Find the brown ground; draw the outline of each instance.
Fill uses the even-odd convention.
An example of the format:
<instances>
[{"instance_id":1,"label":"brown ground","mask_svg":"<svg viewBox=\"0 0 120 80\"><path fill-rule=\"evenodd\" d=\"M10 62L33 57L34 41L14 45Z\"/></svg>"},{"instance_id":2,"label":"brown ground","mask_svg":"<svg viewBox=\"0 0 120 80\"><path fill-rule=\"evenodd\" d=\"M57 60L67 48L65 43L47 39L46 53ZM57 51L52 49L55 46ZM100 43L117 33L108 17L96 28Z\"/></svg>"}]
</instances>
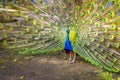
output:
<instances>
[{"instance_id":1,"label":"brown ground","mask_svg":"<svg viewBox=\"0 0 120 80\"><path fill-rule=\"evenodd\" d=\"M62 52L58 53L48 54L43 55L27 56L28 57L18 56L14 56L14 58L13 58L9 56L10 60L6 60L6 63L2 63L1 61L0 68L0 80L103 80L99 73L102 69L98 68L99 67L94 66L89 63L85 61L81 58L78 56L77 55L76 63L72 64L68 63L68 60L64 57L64 53L60 53Z\"/></svg>"}]
</instances>

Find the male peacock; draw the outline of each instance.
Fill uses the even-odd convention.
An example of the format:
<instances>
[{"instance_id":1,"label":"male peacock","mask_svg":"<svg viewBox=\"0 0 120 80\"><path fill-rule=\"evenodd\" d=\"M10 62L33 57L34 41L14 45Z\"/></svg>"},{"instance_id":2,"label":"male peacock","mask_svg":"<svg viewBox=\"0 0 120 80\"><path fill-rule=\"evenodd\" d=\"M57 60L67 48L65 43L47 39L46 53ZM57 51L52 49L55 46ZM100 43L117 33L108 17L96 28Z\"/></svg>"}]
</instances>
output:
<instances>
[{"instance_id":1,"label":"male peacock","mask_svg":"<svg viewBox=\"0 0 120 80\"><path fill-rule=\"evenodd\" d=\"M69 61L70 63L74 63L76 57L76 53L74 52L73 51L74 44L76 39L76 35L74 31L69 29L67 29L66 32L67 33L65 43L64 50L65 50L68 55L69 53ZM72 53L74 57L72 60Z\"/></svg>"},{"instance_id":2,"label":"male peacock","mask_svg":"<svg viewBox=\"0 0 120 80\"><path fill-rule=\"evenodd\" d=\"M0 12L0 16L1 16L6 20L16 19L18 21L10 23L8 21L1 23L0 24L0 46L10 50L17 51L21 54L41 54L53 51L64 50L65 36L66 35L65 31L68 27L72 27L76 33L77 36L74 44L73 51L75 52L86 60L92 63L93 64L105 69L110 70L108 71L119 72L120 70L120 0L48 0L47 4L44 0L38 0L37 4L34 4L30 2L27 2L16 5L10 5L13 4L9 2L7 6L8 9L1 9Z\"/></svg>"}]
</instances>

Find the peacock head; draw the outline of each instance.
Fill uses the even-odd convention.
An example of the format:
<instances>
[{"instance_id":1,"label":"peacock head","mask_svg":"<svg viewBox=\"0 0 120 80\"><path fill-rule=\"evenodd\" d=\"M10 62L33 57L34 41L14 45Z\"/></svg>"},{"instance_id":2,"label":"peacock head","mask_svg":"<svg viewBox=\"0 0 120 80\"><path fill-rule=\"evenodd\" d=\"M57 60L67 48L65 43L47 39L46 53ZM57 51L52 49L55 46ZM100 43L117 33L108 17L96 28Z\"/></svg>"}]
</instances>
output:
<instances>
[{"instance_id":1,"label":"peacock head","mask_svg":"<svg viewBox=\"0 0 120 80\"><path fill-rule=\"evenodd\" d=\"M70 30L69 29L68 27L66 30L66 31L68 34Z\"/></svg>"}]
</instances>

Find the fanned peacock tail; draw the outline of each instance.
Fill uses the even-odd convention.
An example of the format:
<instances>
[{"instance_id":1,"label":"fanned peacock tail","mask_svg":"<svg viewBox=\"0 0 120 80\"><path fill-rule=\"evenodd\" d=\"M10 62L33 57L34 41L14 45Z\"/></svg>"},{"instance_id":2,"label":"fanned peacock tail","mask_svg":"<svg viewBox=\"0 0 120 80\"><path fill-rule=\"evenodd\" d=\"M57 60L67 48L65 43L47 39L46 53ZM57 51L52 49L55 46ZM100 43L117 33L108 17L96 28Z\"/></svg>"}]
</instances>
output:
<instances>
[{"instance_id":1,"label":"fanned peacock tail","mask_svg":"<svg viewBox=\"0 0 120 80\"><path fill-rule=\"evenodd\" d=\"M38 0L38 3L36 4L29 2L20 3L19 5L10 5L13 3L9 3L9 9L1 9L0 12L2 17L7 20L6 22L2 21L0 24L0 43L1 47L4 47L8 49L18 50L20 54L40 54L49 52L54 51L62 50L64 49L65 33L66 28L70 27L70 28L74 29L77 35L75 44L74 45L73 50L82 57L93 64L106 69L110 71L116 72L120 72L120 33L120 0L83 0L85 1L79 0L51 0L47 3L43 2L45 1ZM13 21L12 23L9 21Z\"/></svg>"}]
</instances>

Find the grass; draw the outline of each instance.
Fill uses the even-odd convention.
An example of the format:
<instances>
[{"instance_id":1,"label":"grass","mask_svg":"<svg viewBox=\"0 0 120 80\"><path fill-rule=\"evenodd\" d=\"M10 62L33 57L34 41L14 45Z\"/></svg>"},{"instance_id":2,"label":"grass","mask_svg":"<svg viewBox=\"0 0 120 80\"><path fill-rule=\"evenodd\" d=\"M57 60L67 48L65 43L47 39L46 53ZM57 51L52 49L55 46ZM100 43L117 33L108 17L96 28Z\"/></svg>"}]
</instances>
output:
<instances>
[{"instance_id":1,"label":"grass","mask_svg":"<svg viewBox=\"0 0 120 80\"><path fill-rule=\"evenodd\" d=\"M112 75L114 74L111 72L109 72L99 71L98 74L100 76L104 79L102 80L120 80L120 77L116 77Z\"/></svg>"}]
</instances>

